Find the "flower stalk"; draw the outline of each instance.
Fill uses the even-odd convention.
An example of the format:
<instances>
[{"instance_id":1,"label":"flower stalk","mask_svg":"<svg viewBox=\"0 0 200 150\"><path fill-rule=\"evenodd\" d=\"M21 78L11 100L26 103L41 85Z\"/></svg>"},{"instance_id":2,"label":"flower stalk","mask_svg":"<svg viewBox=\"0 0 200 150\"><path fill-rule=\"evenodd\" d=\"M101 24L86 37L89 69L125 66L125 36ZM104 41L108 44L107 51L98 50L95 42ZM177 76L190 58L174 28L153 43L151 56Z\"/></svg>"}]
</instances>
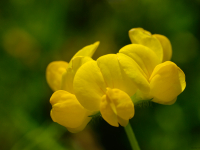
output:
<instances>
[{"instance_id":1,"label":"flower stalk","mask_svg":"<svg viewBox=\"0 0 200 150\"><path fill-rule=\"evenodd\" d=\"M127 125L127 126L124 127L126 133L132 148L132 150L140 150L140 148L138 144L137 140L131 126L129 122Z\"/></svg>"}]
</instances>

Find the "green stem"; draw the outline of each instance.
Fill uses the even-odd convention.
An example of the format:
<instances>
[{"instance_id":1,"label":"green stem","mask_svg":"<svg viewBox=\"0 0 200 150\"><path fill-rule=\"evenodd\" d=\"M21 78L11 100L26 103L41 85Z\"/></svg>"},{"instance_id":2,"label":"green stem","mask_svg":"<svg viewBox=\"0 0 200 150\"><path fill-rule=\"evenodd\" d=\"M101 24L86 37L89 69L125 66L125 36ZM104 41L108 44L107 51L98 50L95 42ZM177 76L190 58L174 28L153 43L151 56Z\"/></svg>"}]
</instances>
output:
<instances>
[{"instance_id":1,"label":"green stem","mask_svg":"<svg viewBox=\"0 0 200 150\"><path fill-rule=\"evenodd\" d=\"M134 133L130 124L129 122L128 125L125 127L124 128L127 135L132 148L132 150L140 150L140 148L137 141Z\"/></svg>"}]
</instances>

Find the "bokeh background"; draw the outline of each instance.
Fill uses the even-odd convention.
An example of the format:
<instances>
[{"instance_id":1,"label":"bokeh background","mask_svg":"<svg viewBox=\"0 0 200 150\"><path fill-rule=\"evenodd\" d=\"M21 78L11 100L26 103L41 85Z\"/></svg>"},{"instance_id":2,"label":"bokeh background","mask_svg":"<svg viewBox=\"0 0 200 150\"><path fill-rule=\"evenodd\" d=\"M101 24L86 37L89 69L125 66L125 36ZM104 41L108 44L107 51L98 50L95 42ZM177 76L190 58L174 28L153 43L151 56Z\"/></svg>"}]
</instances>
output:
<instances>
[{"instance_id":1,"label":"bokeh background","mask_svg":"<svg viewBox=\"0 0 200 150\"><path fill-rule=\"evenodd\" d=\"M131 28L137 27L141 27L151 32L165 35L171 40L173 51L173 55L172 60L185 72L187 85L186 89L178 98L177 102L173 105L167 106L151 103L136 107L136 112L134 118L130 121L139 143L141 150L200 150L200 41L200 0L56 0L1 0L0 3L0 150L112 150L116 149L123 150L130 150L131 148L123 128L122 127L116 128L109 125L101 118L99 117L91 121L85 130L76 134L71 134L63 127L52 121L49 114L51 107L49 100L52 92L46 82L45 75L46 68L49 63L56 60L63 60L68 61L79 49L96 41L101 41L100 46L97 50L93 58L95 59L102 55L109 53L115 53L122 47L130 43L128 32Z\"/></svg>"}]
</instances>

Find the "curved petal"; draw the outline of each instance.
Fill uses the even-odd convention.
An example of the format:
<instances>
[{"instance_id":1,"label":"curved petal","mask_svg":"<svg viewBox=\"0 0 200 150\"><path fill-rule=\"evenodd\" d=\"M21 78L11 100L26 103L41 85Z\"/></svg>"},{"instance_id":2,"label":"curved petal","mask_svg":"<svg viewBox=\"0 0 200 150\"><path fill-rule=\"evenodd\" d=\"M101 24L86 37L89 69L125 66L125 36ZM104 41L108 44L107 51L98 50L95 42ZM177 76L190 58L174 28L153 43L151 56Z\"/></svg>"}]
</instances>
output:
<instances>
[{"instance_id":1,"label":"curved petal","mask_svg":"<svg viewBox=\"0 0 200 150\"><path fill-rule=\"evenodd\" d=\"M185 76L181 69L174 63L170 61L167 61L163 63L158 65L157 65L153 72L151 78L150 76L150 81L151 93L154 98L152 101L163 104L169 104L185 89L186 85L185 80Z\"/></svg>"},{"instance_id":2,"label":"curved petal","mask_svg":"<svg viewBox=\"0 0 200 150\"><path fill-rule=\"evenodd\" d=\"M162 35L158 34L157 34L152 35L157 38L160 42L162 46L163 50L163 58L162 62L169 61L171 59L172 55L172 47L170 42L168 38Z\"/></svg>"},{"instance_id":3,"label":"curved petal","mask_svg":"<svg viewBox=\"0 0 200 150\"><path fill-rule=\"evenodd\" d=\"M96 61L89 61L81 66L78 70L74 78L74 84L73 82L74 92L75 94L82 106L89 110L94 111L98 111L99 109L101 97L105 94L106 88L106 86L102 75Z\"/></svg>"},{"instance_id":4,"label":"curved petal","mask_svg":"<svg viewBox=\"0 0 200 150\"><path fill-rule=\"evenodd\" d=\"M68 128L73 128L78 129L84 127L83 125L85 125L89 122L90 118L88 118L88 114L92 114L93 112L87 110L82 106L81 105L76 98L75 95L71 94L66 91L62 90L57 90L59 91L54 92L50 99L50 102L52 106L51 115L53 121L58 123Z\"/></svg>"},{"instance_id":5,"label":"curved petal","mask_svg":"<svg viewBox=\"0 0 200 150\"><path fill-rule=\"evenodd\" d=\"M73 59L74 58L78 56L85 56L92 57L93 55L100 43L98 40L96 43L95 41L95 43L84 47L76 53L70 61L69 63L69 67L71 67L72 64L71 63Z\"/></svg>"},{"instance_id":6,"label":"curved petal","mask_svg":"<svg viewBox=\"0 0 200 150\"><path fill-rule=\"evenodd\" d=\"M86 46L80 50L75 54L73 58L79 56L85 56L92 57L92 56L96 50L100 43L98 40L97 42L96 42L93 44Z\"/></svg>"},{"instance_id":7,"label":"curved petal","mask_svg":"<svg viewBox=\"0 0 200 150\"><path fill-rule=\"evenodd\" d=\"M134 94L137 89L138 88L134 85L136 84L129 84L132 82L130 78L126 75L124 71L120 65L116 54L107 54L109 55L105 55L97 59L97 63L103 76L107 87L120 89L120 90L124 91L130 95L130 96L134 95Z\"/></svg>"},{"instance_id":8,"label":"curved petal","mask_svg":"<svg viewBox=\"0 0 200 150\"><path fill-rule=\"evenodd\" d=\"M60 90L61 88L62 75L65 73L68 66L68 63L64 61L53 61L55 62L51 62L47 67L46 72L46 76L47 82L53 91Z\"/></svg>"},{"instance_id":9,"label":"curved petal","mask_svg":"<svg viewBox=\"0 0 200 150\"><path fill-rule=\"evenodd\" d=\"M78 72L76 71L84 64L89 61L93 61L94 60L90 57L86 57L88 56L84 57L86 56L78 56L72 59L72 70L73 68L74 72Z\"/></svg>"},{"instance_id":10,"label":"curved petal","mask_svg":"<svg viewBox=\"0 0 200 150\"><path fill-rule=\"evenodd\" d=\"M128 56L122 53L119 53L117 54L120 65L124 71L127 76L132 80L132 83L129 84L133 84L136 85L138 89L145 93L148 93L150 90L150 86L146 75L136 62L131 58Z\"/></svg>"},{"instance_id":11,"label":"curved petal","mask_svg":"<svg viewBox=\"0 0 200 150\"><path fill-rule=\"evenodd\" d=\"M131 98L134 104L136 104L140 101L145 100L143 101L148 100L154 99L153 98L153 97L150 93L149 91L149 93L145 93L139 90L136 91L136 92Z\"/></svg>"},{"instance_id":12,"label":"curved petal","mask_svg":"<svg viewBox=\"0 0 200 150\"><path fill-rule=\"evenodd\" d=\"M171 105L175 103L177 99L177 97L175 98L174 99L169 101L165 101L155 98L152 99L152 101L160 104L167 105Z\"/></svg>"},{"instance_id":13,"label":"curved petal","mask_svg":"<svg viewBox=\"0 0 200 150\"><path fill-rule=\"evenodd\" d=\"M78 56L72 59L72 66L70 67L68 67L67 71L63 74L62 81L61 89L64 90L65 90L73 94L74 93L73 86L74 77L78 69L85 63L89 61L92 61L93 59L89 57Z\"/></svg>"},{"instance_id":14,"label":"curved petal","mask_svg":"<svg viewBox=\"0 0 200 150\"><path fill-rule=\"evenodd\" d=\"M94 113L92 113L88 111L87 116L86 114L85 118L80 126L76 128L67 128L68 131L72 133L76 133L83 130L90 121L92 118L93 117L87 117L89 116L93 114Z\"/></svg>"},{"instance_id":15,"label":"curved petal","mask_svg":"<svg viewBox=\"0 0 200 150\"><path fill-rule=\"evenodd\" d=\"M106 95L103 96L101 102L100 107L100 111L102 115L103 118L110 124L118 127L118 121L122 126L126 126L128 122L128 120L132 118L133 117L135 112L134 109L134 105L131 99L127 93L118 89L113 89L107 88Z\"/></svg>"},{"instance_id":16,"label":"curved petal","mask_svg":"<svg viewBox=\"0 0 200 150\"><path fill-rule=\"evenodd\" d=\"M155 52L160 61L161 62L162 62L163 56L163 51L162 46L158 39L155 37L151 35L151 33L141 28L134 28L130 30L129 31L129 35L130 39L133 44L140 44L145 46L149 48Z\"/></svg>"},{"instance_id":17,"label":"curved petal","mask_svg":"<svg viewBox=\"0 0 200 150\"><path fill-rule=\"evenodd\" d=\"M108 98L112 101L115 106L117 114L119 117L125 120L127 120L131 119L134 115L135 111L134 110L134 105L129 95L123 91L122 91L118 89L108 89L107 92Z\"/></svg>"},{"instance_id":18,"label":"curved petal","mask_svg":"<svg viewBox=\"0 0 200 150\"><path fill-rule=\"evenodd\" d=\"M73 85L74 78L75 74L74 70L70 67L70 69L69 67L65 73L64 73L62 77L61 90L63 90L67 91L72 94L74 94Z\"/></svg>"},{"instance_id":19,"label":"curved petal","mask_svg":"<svg viewBox=\"0 0 200 150\"><path fill-rule=\"evenodd\" d=\"M110 102L106 99L108 99L106 95L103 95L102 99L101 100L100 107L100 111L103 118L103 119L111 125L117 127L119 127L118 121L116 113L112 108Z\"/></svg>"},{"instance_id":20,"label":"curved petal","mask_svg":"<svg viewBox=\"0 0 200 150\"><path fill-rule=\"evenodd\" d=\"M141 68L145 73L147 76L147 78L149 78L155 67L155 66L159 64L159 60L155 53L152 50L145 46L138 44L129 44L131 45L127 45L120 49L119 53L121 53L125 54L133 59Z\"/></svg>"},{"instance_id":21,"label":"curved petal","mask_svg":"<svg viewBox=\"0 0 200 150\"><path fill-rule=\"evenodd\" d=\"M186 87L185 75L183 71L177 66L179 77L182 91L183 92Z\"/></svg>"}]
</instances>

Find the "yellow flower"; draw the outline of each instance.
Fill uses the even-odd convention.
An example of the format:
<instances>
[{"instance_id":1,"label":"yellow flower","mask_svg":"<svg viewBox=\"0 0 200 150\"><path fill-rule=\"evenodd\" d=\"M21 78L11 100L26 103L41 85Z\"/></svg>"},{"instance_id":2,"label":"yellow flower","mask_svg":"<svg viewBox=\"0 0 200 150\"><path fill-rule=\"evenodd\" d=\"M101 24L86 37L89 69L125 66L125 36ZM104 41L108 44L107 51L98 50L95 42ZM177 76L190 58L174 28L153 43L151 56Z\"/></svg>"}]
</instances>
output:
<instances>
[{"instance_id":1,"label":"yellow flower","mask_svg":"<svg viewBox=\"0 0 200 150\"><path fill-rule=\"evenodd\" d=\"M91 57L100 43L98 42L83 48L83 49L76 53L69 63L62 61L51 62L47 68L46 76L49 86L55 91L49 100L52 105L51 115L52 120L66 127L71 132L77 132L84 129L87 124L91 119L91 116L98 112L100 112L104 120L108 122L110 125L118 127L119 125L126 126L135 113L134 107L134 103L141 100L147 100L152 99L153 102L164 104L173 104L176 100L177 96L184 90L186 85L185 80L185 76L182 70L174 63L170 61L172 50L170 42L165 36L156 34L151 35L151 33L140 28L136 28L129 31L130 38L133 44L124 46L117 54L109 54L103 56L94 61Z\"/></svg>"},{"instance_id":2,"label":"yellow flower","mask_svg":"<svg viewBox=\"0 0 200 150\"><path fill-rule=\"evenodd\" d=\"M91 57L95 51L99 44L99 42L95 43L85 47L76 53L70 61L69 63L62 61L55 61L49 64L47 68L46 73L47 82L54 92L50 99L50 103L52 104L51 116L53 121L58 123L64 126L71 132L77 132L83 129L84 129L87 124L91 119L90 115L92 115L97 112L86 110L79 102L74 94L73 89L73 83L74 77L76 73L80 66L89 61L92 61Z\"/></svg>"},{"instance_id":3,"label":"yellow flower","mask_svg":"<svg viewBox=\"0 0 200 150\"><path fill-rule=\"evenodd\" d=\"M185 89L186 85L185 79L185 75L181 69L174 63L170 61L166 61L166 62L160 64L156 66L149 80L150 84L151 92L152 97L153 95L153 99L152 101L162 104L172 104L176 101L176 97Z\"/></svg>"},{"instance_id":4,"label":"yellow flower","mask_svg":"<svg viewBox=\"0 0 200 150\"><path fill-rule=\"evenodd\" d=\"M83 107L91 111L100 111L102 116L110 125L118 127L119 125L126 126L128 122L134 115L134 105L132 101L130 96L134 95L138 88L145 91L145 86L141 86L147 84L146 78L142 74L141 70L135 62L135 66L132 66L135 71L135 82L133 81L126 75L119 62L119 58L126 60L128 56L120 53L118 54L111 54L105 55L97 59L97 61L90 61L82 65L75 75L73 85L75 94L78 100Z\"/></svg>"},{"instance_id":5,"label":"yellow flower","mask_svg":"<svg viewBox=\"0 0 200 150\"><path fill-rule=\"evenodd\" d=\"M139 43L137 44L131 44L126 46L122 48L119 52L128 56L131 61L125 60L119 60L122 67L128 76L135 82L134 73L135 75L135 69L130 66L134 66L136 62L141 69L145 78L148 83L146 85L142 85L148 90L144 91L139 89L134 96L135 101L142 100L152 99L154 102L162 104L172 104L176 101L176 97L184 90L186 86L185 79L185 75L181 69L174 63L170 61L168 61L171 57L171 45L168 39L161 35L152 35L147 31L139 28L129 30L129 35L131 39L132 43Z\"/></svg>"},{"instance_id":6,"label":"yellow flower","mask_svg":"<svg viewBox=\"0 0 200 150\"><path fill-rule=\"evenodd\" d=\"M149 32L141 28L134 28L130 30L129 31L129 36L133 44L140 44L145 46L149 48L154 51L158 58L160 62L163 62L171 59L172 53L172 49L171 44L167 37L164 36L159 34L153 34L153 35Z\"/></svg>"},{"instance_id":7,"label":"yellow flower","mask_svg":"<svg viewBox=\"0 0 200 150\"><path fill-rule=\"evenodd\" d=\"M68 63L64 61L53 61L55 62L51 62L47 67L46 72L46 76L47 82L50 87L53 91L56 91L61 89L62 76L66 71L68 67Z\"/></svg>"}]
</instances>

